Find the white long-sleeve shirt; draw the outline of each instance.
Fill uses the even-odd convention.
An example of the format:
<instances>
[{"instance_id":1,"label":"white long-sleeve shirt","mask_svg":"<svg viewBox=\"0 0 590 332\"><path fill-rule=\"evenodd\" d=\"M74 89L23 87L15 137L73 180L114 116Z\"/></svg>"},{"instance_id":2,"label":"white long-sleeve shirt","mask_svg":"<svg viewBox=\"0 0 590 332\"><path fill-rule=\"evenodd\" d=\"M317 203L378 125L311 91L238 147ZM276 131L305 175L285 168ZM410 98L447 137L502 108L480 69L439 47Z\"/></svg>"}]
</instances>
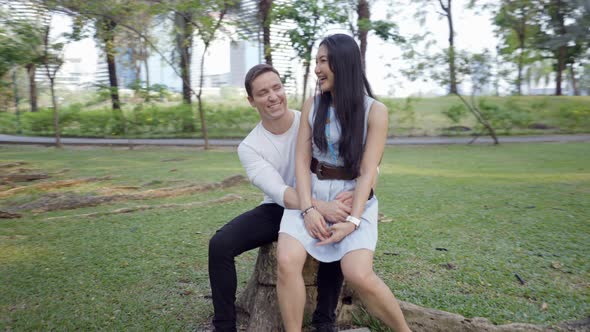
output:
<instances>
[{"instance_id":1,"label":"white long-sleeve shirt","mask_svg":"<svg viewBox=\"0 0 590 332\"><path fill-rule=\"evenodd\" d=\"M251 183L263 191L264 195L264 201L260 204L269 203L276 203L284 207L284 194L288 187L295 187L295 152L297 136L300 121L301 113L298 111L291 110L294 114L292 125L284 134L276 135L266 130L260 121L238 147L238 155L243 166Z\"/></svg>"}]
</instances>

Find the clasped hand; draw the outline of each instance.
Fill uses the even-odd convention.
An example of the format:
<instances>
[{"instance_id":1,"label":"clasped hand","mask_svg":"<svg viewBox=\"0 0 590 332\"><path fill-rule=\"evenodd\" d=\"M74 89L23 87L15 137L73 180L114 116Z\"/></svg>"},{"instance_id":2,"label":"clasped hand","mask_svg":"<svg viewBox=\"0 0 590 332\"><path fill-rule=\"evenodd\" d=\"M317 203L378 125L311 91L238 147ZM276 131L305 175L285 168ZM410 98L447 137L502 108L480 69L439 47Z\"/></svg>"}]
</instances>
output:
<instances>
[{"instance_id":1,"label":"clasped hand","mask_svg":"<svg viewBox=\"0 0 590 332\"><path fill-rule=\"evenodd\" d=\"M334 200L330 202L318 202L318 210L314 209L308 212L304 217L304 224L308 232L312 237L320 240L319 245L341 241L344 237L354 231L354 224L351 229L345 219L351 213L352 199L353 193L350 191L339 193ZM336 223L329 228L326 224L326 220Z\"/></svg>"}]
</instances>

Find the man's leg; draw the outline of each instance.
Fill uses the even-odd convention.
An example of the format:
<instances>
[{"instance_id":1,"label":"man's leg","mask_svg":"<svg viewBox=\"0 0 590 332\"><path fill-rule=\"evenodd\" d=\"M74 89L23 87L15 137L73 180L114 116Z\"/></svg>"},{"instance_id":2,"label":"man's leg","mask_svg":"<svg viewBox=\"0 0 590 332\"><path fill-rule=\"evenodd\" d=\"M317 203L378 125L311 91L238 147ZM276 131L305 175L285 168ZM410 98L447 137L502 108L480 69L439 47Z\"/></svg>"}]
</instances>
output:
<instances>
[{"instance_id":1,"label":"man's leg","mask_svg":"<svg viewBox=\"0 0 590 332\"><path fill-rule=\"evenodd\" d=\"M343 276L339 261L328 263L320 263L317 276L317 291L318 293L316 309L313 315L312 324L317 332L329 332L336 331L335 326L335 312L337 305L343 282Z\"/></svg>"},{"instance_id":2,"label":"man's leg","mask_svg":"<svg viewBox=\"0 0 590 332\"><path fill-rule=\"evenodd\" d=\"M264 204L237 217L218 230L209 242L209 276L212 293L212 297L214 308L214 317L213 321L216 331L236 331L236 322L235 301L237 285L237 279L234 258L245 251L253 249L277 240L280 223L284 209L276 204Z\"/></svg>"}]
</instances>

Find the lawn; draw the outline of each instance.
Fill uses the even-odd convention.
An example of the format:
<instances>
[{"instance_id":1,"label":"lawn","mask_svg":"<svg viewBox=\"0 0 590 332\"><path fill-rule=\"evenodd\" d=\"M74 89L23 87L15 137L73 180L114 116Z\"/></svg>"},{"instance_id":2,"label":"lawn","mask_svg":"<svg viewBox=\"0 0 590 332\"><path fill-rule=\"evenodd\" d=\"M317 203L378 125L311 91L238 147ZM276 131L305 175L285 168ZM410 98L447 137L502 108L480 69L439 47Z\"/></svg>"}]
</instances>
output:
<instances>
[{"instance_id":1,"label":"lawn","mask_svg":"<svg viewBox=\"0 0 590 332\"><path fill-rule=\"evenodd\" d=\"M42 201L51 202L67 197L86 198L98 195L153 193L162 188L180 189L219 181L236 174L244 174L234 150L208 151L184 148L138 148L134 150L102 148L67 148L62 150L27 146L0 146L0 178L9 172L48 173L52 178L28 183L0 183L0 210L21 214L22 218L0 220L0 330L194 330L206 325L212 313L207 270L207 242L216 230L231 218L259 203L263 196L249 184L150 198L116 200L110 203L76 209L44 212L30 204ZM385 222L380 224L375 270L402 300L471 317L485 317L496 323L521 322L552 324L565 320L585 318L590 311L590 187L590 145L586 143L555 144L506 144L499 146L475 146L397 147L387 148L383 160L377 192ZM240 288L244 287L253 267L257 252L249 252L236 259ZM36 184L95 177L77 185L48 190ZM178 204L173 207L104 215L118 208ZM215 201L230 193L242 198L223 202ZM10 168L5 165L18 161L27 163ZM189 204L208 201L213 202L202 206ZM12 187L32 186L28 189L16 190ZM80 216L97 212L97 216Z\"/></svg>"}]
</instances>

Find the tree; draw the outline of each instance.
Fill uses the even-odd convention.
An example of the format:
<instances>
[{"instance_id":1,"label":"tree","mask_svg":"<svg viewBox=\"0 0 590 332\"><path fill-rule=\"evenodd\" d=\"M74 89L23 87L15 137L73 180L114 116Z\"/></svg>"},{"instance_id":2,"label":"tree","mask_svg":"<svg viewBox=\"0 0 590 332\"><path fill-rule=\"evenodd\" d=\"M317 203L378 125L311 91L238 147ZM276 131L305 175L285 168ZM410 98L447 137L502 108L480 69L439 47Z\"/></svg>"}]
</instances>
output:
<instances>
[{"instance_id":1,"label":"tree","mask_svg":"<svg viewBox=\"0 0 590 332\"><path fill-rule=\"evenodd\" d=\"M330 24L346 22L346 18L345 13L338 4L329 0L302 0L300 1L295 1L276 10L276 20L290 20L296 23L294 27L285 31L285 33L288 37L299 58L303 61L304 72L302 100L305 100L312 56L312 50L315 43L324 33Z\"/></svg>"},{"instance_id":2,"label":"tree","mask_svg":"<svg viewBox=\"0 0 590 332\"><path fill-rule=\"evenodd\" d=\"M181 70L180 76L183 82L183 98L186 98L184 88L186 86L190 96L190 92L195 93L197 100L202 132L205 143L205 149L209 149L209 143L205 115L203 107L202 96L204 77L204 66L205 56L209 48L216 37L216 33L221 29L223 20L230 9L238 3L233 0L180 0L173 3L169 3L157 0L157 3L161 5L161 12L171 11L174 15L175 26L180 27L183 32L183 40L177 39L177 44L189 51L192 47L192 39L194 34L198 36L203 45L203 51L200 57L200 64L199 89L197 93L191 88L190 79L190 71L183 73L182 68L190 68L190 54L181 54ZM182 60L184 56L186 60Z\"/></svg>"},{"instance_id":3,"label":"tree","mask_svg":"<svg viewBox=\"0 0 590 332\"><path fill-rule=\"evenodd\" d=\"M371 20L371 13L370 9L371 5L370 1L366 0L352 0L354 1L349 1L350 11L356 13L356 25L353 19L349 22L349 27L353 35L359 40L359 44L363 68L366 67L365 63L366 53L368 45L368 36L371 31L373 32L384 41L390 40L399 43L405 42L405 39L399 34L397 25L393 22L386 20ZM350 14L347 16L355 16Z\"/></svg>"},{"instance_id":4,"label":"tree","mask_svg":"<svg viewBox=\"0 0 590 332\"><path fill-rule=\"evenodd\" d=\"M271 13L273 4L273 0L259 0L258 10L258 18L261 24L262 29L264 53L265 63L272 66L272 57L271 36L271 32L270 28L271 22Z\"/></svg>"},{"instance_id":5,"label":"tree","mask_svg":"<svg viewBox=\"0 0 590 332\"><path fill-rule=\"evenodd\" d=\"M32 14L30 18L26 20L17 17L13 17L3 12L1 18L3 23L8 30L7 32L14 38L7 42L17 49L18 56L13 63L18 66L26 69L29 83L29 99L31 112L38 112L37 91L37 87L35 75L37 67L43 64L41 63L42 45L42 32L48 23L48 12L46 7L41 4L30 3L27 7ZM12 3L8 2L8 7L11 8Z\"/></svg>"},{"instance_id":6,"label":"tree","mask_svg":"<svg viewBox=\"0 0 590 332\"><path fill-rule=\"evenodd\" d=\"M432 0L419 0L411 2L419 6L415 16L422 22L425 22L425 18L428 12L429 8L436 11L441 18L446 18L449 30L448 31L448 48L439 56L444 56L444 61L448 68L448 73L447 71L448 78L447 83L449 87L447 92L450 94L458 94L457 64L456 63L457 61L455 45L455 34L452 7L452 0L438 0L438 7Z\"/></svg>"},{"instance_id":7,"label":"tree","mask_svg":"<svg viewBox=\"0 0 590 332\"><path fill-rule=\"evenodd\" d=\"M538 2L533 0L502 0L500 5L494 16L494 23L497 27L496 32L500 39L501 45L499 50L503 57L511 62L516 63L517 67L517 79L514 81L517 95L522 95L522 85L524 81L524 71L525 65L532 63L537 59L532 48L533 38L538 32L538 24L534 21L538 16Z\"/></svg>"},{"instance_id":8,"label":"tree","mask_svg":"<svg viewBox=\"0 0 590 332\"><path fill-rule=\"evenodd\" d=\"M48 80L49 78L51 96L54 119L55 145L58 149L62 147L60 136L59 113L55 92L55 81L56 75L63 63L63 55L62 53L64 44L59 42L52 42L50 39L50 23L44 28L43 43L43 52L42 61Z\"/></svg>"},{"instance_id":9,"label":"tree","mask_svg":"<svg viewBox=\"0 0 590 332\"><path fill-rule=\"evenodd\" d=\"M116 37L119 32L119 27L123 24L130 25L128 22L134 13L140 11L145 4L141 1L121 0L87 1L79 0L40 0L53 10L65 13L69 15L73 18L78 30L82 30L85 25L93 25L95 32L95 36L104 51L108 68L111 103L115 117L123 121L121 127L117 131L125 131L124 119L121 108L115 58L117 53L117 42Z\"/></svg>"},{"instance_id":10,"label":"tree","mask_svg":"<svg viewBox=\"0 0 590 332\"><path fill-rule=\"evenodd\" d=\"M494 128L491 123L490 119L491 115L481 110L483 105L481 103L477 104L475 100L475 95L482 92L483 88L490 83L491 73L491 64L492 60L487 50L479 54L467 55L462 55L462 59L466 60L462 70L466 75L470 76L472 90L469 101L460 94L455 92L455 94L462 102L476 119L484 128L492 138L496 146L499 142ZM476 136L474 140L478 137Z\"/></svg>"},{"instance_id":11,"label":"tree","mask_svg":"<svg viewBox=\"0 0 590 332\"><path fill-rule=\"evenodd\" d=\"M174 13L174 24L175 34L176 50L179 56L179 65L182 83L182 92L183 102L188 105L192 104L191 81L191 62L194 27L192 23L193 17L191 10L187 9L180 9Z\"/></svg>"},{"instance_id":12,"label":"tree","mask_svg":"<svg viewBox=\"0 0 590 332\"><path fill-rule=\"evenodd\" d=\"M540 28L536 40L536 46L541 50L547 51L551 56L554 61L554 70L556 74L555 81L556 85L555 92L556 95L562 95L562 87L564 72L570 65L574 87L576 74L573 72L574 64L580 60L579 58L585 56L585 52L590 42L590 26L588 16L590 13L590 5L586 2L578 0L540 0L545 10L543 15L540 18Z\"/></svg>"}]
</instances>

